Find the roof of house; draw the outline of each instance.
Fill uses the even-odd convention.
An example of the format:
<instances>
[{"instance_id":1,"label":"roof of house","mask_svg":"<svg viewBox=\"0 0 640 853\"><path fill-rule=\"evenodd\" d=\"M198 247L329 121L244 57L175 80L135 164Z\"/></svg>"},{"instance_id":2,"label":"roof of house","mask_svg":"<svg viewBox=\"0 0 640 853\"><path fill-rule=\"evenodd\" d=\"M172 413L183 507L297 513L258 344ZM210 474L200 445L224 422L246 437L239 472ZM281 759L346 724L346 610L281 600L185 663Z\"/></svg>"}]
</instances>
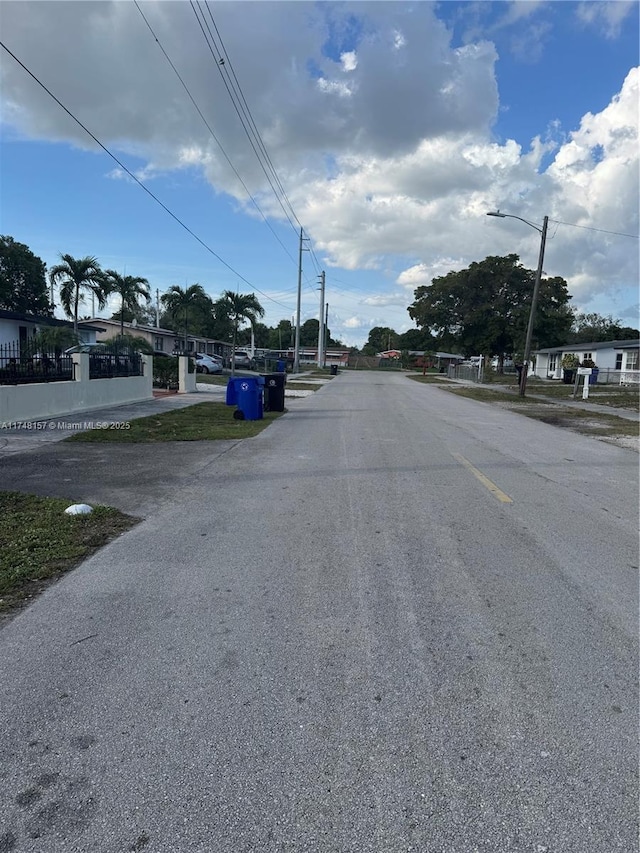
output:
<instances>
[{"instance_id":1,"label":"roof of house","mask_svg":"<svg viewBox=\"0 0 640 853\"><path fill-rule=\"evenodd\" d=\"M140 324L139 323L133 324L130 322L124 322L124 328L135 331L137 330L141 331L166 334L173 336L178 336L178 333L173 330ZM92 318L88 321L83 321L78 324L86 328L88 323L98 322L108 324L106 325L120 327L121 323L120 320L101 318Z\"/></svg>"},{"instance_id":2,"label":"roof of house","mask_svg":"<svg viewBox=\"0 0 640 853\"><path fill-rule=\"evenodd\" d=\"M0 319L13 320L20 322L29 322L52 327L62 327L73 328L73 322L43 315L28 314L2 309L0 309ZM85 329L92 331L103 331L100 327L90 324L86 322L78 323Z\"/></svg>"},{"instance_id":3,"label":"roof of house","mask_svg":"<svg viewBox=\"0 0 640 853\"><path fill-rule=\"evenodd\" d=\"M627 340L621 340L592 342L570 343L555 347L537 349L536 353L553 353L583 351L583 352L605 349L623 349L640 347L640 339L631 339Z\"/></svg>"},{"instance_id":4,"label":"roof of house","mask_svg":"<svg viewBox=\"0 0 640 853\"><path fill-rule=\"evenodd\" d=\"M464 356L460 354L456 354L438 351L437 352L427 351L421 351L409 350L408 353L413 356L422 356L426 355L433 356L440 358L456 359L463 360Z\"/></svg>"},{"instance_id":5,"label":"roof of house","mask_svg":"<svg viewBox=\"0 0 640 853\"><path fill-rule=\"evenodd\" d=\"M182 332L178 332L174 330L154 326L150 326L138 323L124 322L124 329L133 333L140 332L151 333L157 335L163 335L170 336L177 339L182 337ZM78 324L84 328L91 328L87 323L97 322L120 328L121 322L120 320L97 318L93 318ZM188 339L192 341L205 341L209 343L215 343L230 346L229 342L222 341L205 336L188 333Z\"/></svg>"}]
</instances>

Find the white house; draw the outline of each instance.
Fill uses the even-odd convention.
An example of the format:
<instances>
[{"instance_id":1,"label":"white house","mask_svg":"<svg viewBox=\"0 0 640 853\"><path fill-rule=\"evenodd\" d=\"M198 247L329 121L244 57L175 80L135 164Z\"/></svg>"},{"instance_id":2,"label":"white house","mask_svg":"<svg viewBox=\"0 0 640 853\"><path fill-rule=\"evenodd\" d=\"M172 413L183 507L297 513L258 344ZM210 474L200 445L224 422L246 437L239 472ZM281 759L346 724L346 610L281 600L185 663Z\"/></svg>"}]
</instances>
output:
<instances>
[{"instance_id":1,"label":"white house","mask_svg":"<svg viewBox=\"0 0 640 853\"><path fill-rule=\"evenodd\" d=\"M640 339L630 340L566 344L562 346L540 349L535 354L535 368L533 372L538 378L562 379L562 360L565 354L575 354L581 362L586 359L592 359L599 371L598 382L635 383L640 382Z\"/></svg>"},{"instance_id":2,"label":"white house","mask_svg":"<svg viewBox=\"0 0 640 853\"><path fill-rule=\"evenodd\" d=\"M184 336L172 330L135 323L124 322L124 334L145 339L153 349L156 354L163 353L170 355L184 349ZM231 355L231 347L230 343L195 335L189 334L187 345L190 353L205 353L211 355L219 355L225 358ZM97 336L98 342L107 341L119 335L121 330L121 324L119 320L93 318L88 321L89 327L94 324L102 327ZM79 327L87 328L87 323L82 322Z\"/></svg>"},{"instance_id":3,"label":"white house","mask_svg":"<svg viewBox=\"0 0 640 853\"><path fill-rule=\"evenodd\" d=\"M42 329L52 327L73 329L73 325L70 321L44 316L28 314L2 309L0 313L0 346L22 347ZM78 333L80 340L85 343L96 343L96 334L102 331L98 325L85 323L79 328Z\"/></svg>"}]
</instances>

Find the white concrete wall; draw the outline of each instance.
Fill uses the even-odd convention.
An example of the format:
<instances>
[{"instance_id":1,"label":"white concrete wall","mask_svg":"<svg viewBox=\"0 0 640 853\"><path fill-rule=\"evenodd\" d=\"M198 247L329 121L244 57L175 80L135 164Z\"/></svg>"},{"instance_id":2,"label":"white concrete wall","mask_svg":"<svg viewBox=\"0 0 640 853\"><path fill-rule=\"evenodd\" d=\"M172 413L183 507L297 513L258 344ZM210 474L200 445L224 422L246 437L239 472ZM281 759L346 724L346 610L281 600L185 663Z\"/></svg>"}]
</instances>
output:
<instances>
[{"instance_id":1,"label":"white concrete wall","mask_svg":"<svg viewBox=\"0 0 640 853\"><path fill-rule=\"evenodd\" d=\"M196 391L196 372L190 373L188 371L189 358L186 356L178 356L178 369L179 393L192 393Z\"/></svg>"},{"instance_id":2,"label":"white concrete wall","mask_svg":"<svg viewBox=\"0 0 640 853\"><path fill-rule=\"evenodd\" d=\"M88 380L89 360L88 354L75 354L76 368L76 381L70 381L4 386L0 386L0 422L41 420L60 415L152 399L153 395L152 382L152 356L142 356L144 376Z\"/></svg>"}]
</instances>

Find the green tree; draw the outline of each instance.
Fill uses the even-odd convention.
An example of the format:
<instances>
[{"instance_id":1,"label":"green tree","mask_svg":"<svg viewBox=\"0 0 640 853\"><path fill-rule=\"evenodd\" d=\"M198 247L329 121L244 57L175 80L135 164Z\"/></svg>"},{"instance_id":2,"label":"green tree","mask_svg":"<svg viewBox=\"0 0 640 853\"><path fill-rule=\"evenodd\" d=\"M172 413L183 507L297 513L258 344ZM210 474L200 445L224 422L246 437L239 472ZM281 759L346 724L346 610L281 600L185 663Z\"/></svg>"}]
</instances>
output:
<instances>
[{"instance_id":1,"label":"green tree","mask_svg":"<svg viewBox=\"0 0 640 853\"><path fill-rule=\"evenodd\" d=\"M331 337L331 333L329 328L327 326L326 333L326 347L332 348L336 348L345 349L344 343L339 339L335 339Z\"/></svg>"},{"instance_id":2,"label":"green tree","mask_svg":"<svg viewBox=\"0 0 640 853\"><path fill-rule=\"evenodd\" d=\"M605 316L595 313L579 313L575 315L570 334L566 342L573 343L601 342L606 341L634 339L640 337L640 331L631 327L623 326L621 319L614 319L611 315Z\"/></svg>"},{"instance_id":3,"label":"green tree","mask_svg":"<svg viewBox=\"0 0 640 853\"><path fill-rule=\"evenodd\" d=\"M414 301L407 310L417 325L435 335L438 344L444 348L462 351L465 355L513 353L523 350L535 277L535 272L522 267L516 254L503 257L487 257L484 261L472 263L469 268L434 279L431 285L416 288ZM558 277L541 280L534 332L533 347L558 345L565 342L573 317L569 304L570 297L565 279Z\"/></svg>"},{"instance_id":4,"label":"green tree","mask_svg":"<svg viewBox=\"0 0 640 853\"><path fill-rule=\"evenodd\" d=\"M181 324L184 331L184 352L188 353L188 342L189 322L194 312L211 310L212 305L211 301L200 284L195 284L184 289L176 285L170 287L168 292L160 298L166 309L167 313L175 323Z\"/></svg>"},{"instance_id":5,"label":"green tree","mask_svg":"<svg viewBox=\"0 0 640 853\"><path fill-rule=\"evenodd\" d=\"M62 263L55 266L50 270L49 276L51 283L60 285L60 301L67 316L73 319L75 333L78 329L78 314L79 304L84 301L84 291L88 290L95 295L100 309L105 308L107 296L104 284L104 274L96 258L89 256L77 259L68 254L60 254Z\"/></svg>"},{"instance_id":6,"label":"green tree","mask_svg":"<svg viewBox=\"0 0 640 853\"><path fill-rule=\"evenodd\" d=\"M238 327L241 322L246 321L255 324L259 317L263 317L265 312L254 293L248 294L240 294L226 289L223 293L218 303L232 324L233 330L232 346L234 354L235 351L238 333ZM235 372L235 364L232 359L232 376Z\"/></svg>"},{"instance_id":7,"label":"green tree","mask_svg":"<svg viewBox=\"0 0 640 853\"><path fill-rule=\"evenodd\" d=\"M397 344L399 349L403 350L418 351L431 351L436 348L436 342L432 335L426 330L414 329L410 329L399 335Z\"/></svg>"},{"instance_id":8,"label":"green tree","mask_svg":"<svg viewBox=\"0 0 640 853\"><path fill-rule=\"evenodd\" d=\"M30 340L29 345L32 352L55 353L56 357L60 356L63 351L79 343L79 336L67 326L43 326Z\"/></svg>"},{"instance_id":9,"label":"green tree","mask_svg":"<svg viewBox=\"0 0 640 853\"><path fill-rule=\"evenodd\" d=\"M295 342L294 337L294 328L290 320L284 319L279 321L277 327L269 329L269 334L268 347L273 350L280 350L287 349L294 346Z\"/></svg>"},{"instance_id":10,"label":"green tree","mask_svg":"<svg viewBox=\"0 0 640 853\"><path fill-rule=\"evenodd\" d=\"M136 336L125 333L118 335L104 342L104 349L108 352L117 352L123 348L132 351L153 355L154 351L152 345L144 338L140 336Z\"/></svg>"},{"instance_id":11,"label":"green tree","mask_svg":"<svg viewBox=\"0 0 640 853\"><path fill-rule=\"evenodd\" d=\"M118 321L122 320L126 323L131 323L135 320L138 324L153 327L156 325L156 314L155 309L152 305L146 306L136 303L131 309L127 308L115 310L109 319Z\"/></svg>"},{"instance_id":12,"label":"green tree","mask_svg":"<svg viewBox=\"0 0 640 853\"><path fill-rule=\"evenodd\" d=\"M17 242L10 236L0 236L0 308L27 314L37 314L52 317L53 309L48 298L46 279L46 264L24 244Z\"/></svg>"},{"instance_id":13,"label":"green tree","mask_svg":"<svg viewBox=\"0 0 640 853\"><path fill-rule=\"evenodd\" d=\"M104 272L105 279L104 288L108 294L117 294L121 299L120 318L120 336L124 336L124 312L126 308L133 313L138 305L140 297L144 297L148 304L150 300L149 282L146 278L128 275L123 276L113 270L109 269Z\"/></svg>"},{"instance_id":14,"label":"green tree","mask_svg":"<svg viewBox=\"0 0 640 853\"><path fill-rule=\"evenodd\" d=\"M313 319L306 320L300 327L300 346L307 347L317 347L319 334L319 320L311 318Z\"/></svg>"},{"instance_id":15,"label":"green tree","mask_svg":"<svg viewBox=\"0 0 640 853\"><path fill-rule=\"evenodd\" d=\"M368 339L362 350L364 355L374 356L378 353L398 348L398 335L394 330L388 327L376 327L371 328Z\"/></svg>"},{"instance_id":16,"label":"green tree","mask_svg":"<svg viewBox=\"0 0 640 853\"><path fill-rule=\"evenodd\" d=\"M269 348L269 344L271 329L263 323L257 322L253 324L254 342L255 346L261 348ZM238 343L242 345L250 345L251 341L251 328L247 328L238 330Z\"/></svg>"}]
</instances>

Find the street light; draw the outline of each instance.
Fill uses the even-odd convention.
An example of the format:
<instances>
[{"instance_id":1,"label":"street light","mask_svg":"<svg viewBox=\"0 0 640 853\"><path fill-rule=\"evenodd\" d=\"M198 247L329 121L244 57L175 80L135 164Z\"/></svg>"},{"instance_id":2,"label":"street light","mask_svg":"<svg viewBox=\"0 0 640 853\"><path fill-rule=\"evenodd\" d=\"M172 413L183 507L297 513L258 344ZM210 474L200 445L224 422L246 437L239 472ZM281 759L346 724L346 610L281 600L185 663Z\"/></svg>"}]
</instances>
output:
<instances>
[{"instance_id":1,"label":"street light","mask_svg":"<svg viewBox=\"0 0 640 853\"><path fill-rule=\"evenodd\" d=\"M523 361L524 362L519 385L519 396L523 397L525 396L531 345L535 315L543 267L544 256L548 223L548 216L544 217L542 228L518 216L502 213L498 211L487 213L487 215L502 218L513 218L521 221L538 231L541 235L541 240L538 265L536 274L526 336Z\"/></svg>"}]
</instances>

